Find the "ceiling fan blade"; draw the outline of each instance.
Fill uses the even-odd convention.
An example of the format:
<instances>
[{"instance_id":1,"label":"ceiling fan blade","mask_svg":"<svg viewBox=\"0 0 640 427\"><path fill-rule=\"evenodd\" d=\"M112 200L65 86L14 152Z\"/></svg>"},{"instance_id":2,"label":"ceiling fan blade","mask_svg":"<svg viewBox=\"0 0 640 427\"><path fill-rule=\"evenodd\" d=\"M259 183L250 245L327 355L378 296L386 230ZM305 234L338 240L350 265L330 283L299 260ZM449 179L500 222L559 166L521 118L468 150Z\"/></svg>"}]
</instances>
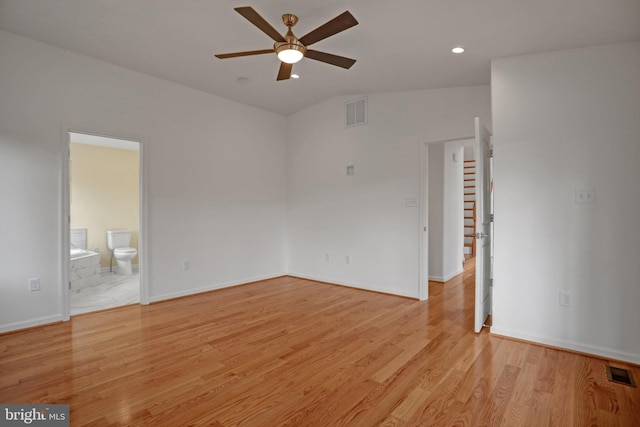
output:
<instances>
[{"instance_id":1,"label":"ceiling fan blade","mask_svg":"<svg viewBox=\"0 0 640 427\"><path fill-rule=\"evenodd\" d=\"M307 49L305 57L337 66L348 69L354 64L355 64L356 60L340 56L318 51L309 49Z\"/></svg>"},{"instance_id":2,"label":"ceiling fan blade","mask_svg":"<svg viewBox=\"0 0 640 427\"><path fill-rule=\"evenodd\" d=\"M285 63L286 62L281 62L277 78L277 81L285 80L290 79L291 75L292 69L293 64Z\"/></svg>"},{"instance_id":3,"label":"ceiling fan blade","mask_svg":"<svg viewBox=\"0 0 640 427\"><path fill-rule=\"evenodd\" d=\"M278 42L286 42L285 38L275 29L260 15L251 7L245 6L247 7L238 7L233 9L235 10L253 24L275 41Z\"/></svg>"},{"instance_id":4,"label":"ceiling fan blade","mask_svg":"<svg viewBox=\"0 0 640 427\"><path fill-rule=\"evenodd\" d=\"M300 38L298 39L303 45L308 46L319 41L338 33L358 24L358 21L347 11L329 21Z\"/></svg>"},{"instance_id":5,"label":"ceiling fan blade","mask_svg":"<svg viewBox=\"0 0 640 427\"><path fill-rule=\"evenodd\" d=\"M273 53L276 51L273 49L267 49L263 50L247 51L242 52L238 52L222 54L216 54L215 56L220 59L224 59L229 58L247 56L265 54L269 53Z\"/></svg>"}]
</instances>

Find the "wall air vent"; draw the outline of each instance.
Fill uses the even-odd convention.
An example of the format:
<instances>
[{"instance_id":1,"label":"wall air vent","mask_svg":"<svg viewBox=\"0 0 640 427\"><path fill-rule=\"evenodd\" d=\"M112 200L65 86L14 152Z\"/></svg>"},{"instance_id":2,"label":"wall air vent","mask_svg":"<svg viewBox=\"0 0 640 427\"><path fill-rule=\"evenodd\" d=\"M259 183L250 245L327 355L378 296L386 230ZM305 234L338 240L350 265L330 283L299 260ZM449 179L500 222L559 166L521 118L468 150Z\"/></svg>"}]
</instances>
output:
<instances>
[{"instance_id":1,"label":"wall air vent","mask_svg":"<svg viewBox=\"0 0 640 427\"><path fill-rule=\"evenodd\" d=\"M363 97L355 100L349 101L345 104L345 127L351 127L366 124L367 122L367 98Z\"/></svg>"}]
</instances>

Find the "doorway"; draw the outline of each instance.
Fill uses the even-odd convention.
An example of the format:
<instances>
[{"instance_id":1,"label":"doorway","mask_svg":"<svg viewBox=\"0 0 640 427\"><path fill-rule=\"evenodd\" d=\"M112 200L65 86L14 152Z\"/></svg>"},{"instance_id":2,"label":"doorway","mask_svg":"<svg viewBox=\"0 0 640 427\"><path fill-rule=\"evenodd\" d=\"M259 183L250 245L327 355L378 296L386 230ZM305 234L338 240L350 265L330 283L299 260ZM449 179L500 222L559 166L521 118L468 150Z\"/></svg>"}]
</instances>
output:
<instances>
[{"instance_id":1,"label":"doorway","mask_svg":"<svg viewBox=\"0 0 640 427\"><path fill-rule=\"evenodd\" d=\"M443 283L466 271L474 271L476 315L474 328L478 333L491 313L491 292L492 270L493 192L491 148L490 135L478 117L475 122L476 137L456 140L439 141L421 144L420 188L421 206L420 268L419 295L421 300L428 299L430 280ZM466 260L473 264L472 268L464 269Z\"/></svg>"},{"instance_id":2,"label":"doorway","mask_svg":"<svg viewBox=\"0 0 640 427\"><path fill-rule=\"evenodd\" d=\"M141 142L76 132L68 132L68 155L67 176L68 202L66 207L68 215L68 259L65 266L68 276L66 298L69 316L138 303L141 301L142 234L141 195L142 178Z\"/></svg>"},{"instance_id":3,"label":"doorway","mask_svg":"<svg viewBox=\"0 0 640 427\"><path fill-rule=\"evenodd\" d=\"M469 240L467 236L473 233L472 225L466 217L472 217L473 197L466 194L470 192L468 188L472 183L473 178L467 165L469 164L465 158L465 146L473 146L473 138L443 141L425 144L424 162L426 171L423 178L428 195L423 196L427 206L425 213L428 235L426 240L428 256L424 263L428 265L425 274L430 281L445 282L462 273L465 253Z\"/></svg>"}]
</instances>

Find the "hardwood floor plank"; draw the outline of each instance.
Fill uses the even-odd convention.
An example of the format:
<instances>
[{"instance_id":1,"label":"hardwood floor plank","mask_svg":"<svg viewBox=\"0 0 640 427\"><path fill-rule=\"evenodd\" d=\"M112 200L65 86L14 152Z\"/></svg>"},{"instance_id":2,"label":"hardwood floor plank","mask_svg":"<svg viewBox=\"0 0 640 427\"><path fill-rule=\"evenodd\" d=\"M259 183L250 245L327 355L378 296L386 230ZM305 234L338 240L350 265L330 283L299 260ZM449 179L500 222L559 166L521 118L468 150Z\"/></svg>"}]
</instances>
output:
<instances>
[{"instance_id":1,"label":"hardwood floor plank","mask_svg":"<svg viewBox=\"0 0 640 427\"><path fill-rule=\"evenodd\" d=\"M533 390L528 403L529 409L524 422L521 426L528 426L537 427L548 426L551 412L551 407L553 403L553 398L551 394L539 391L540 390Z\"/></svg>"},{"instance_id":2,"label":"hardwood floor plank","mask_svg":"<svg viewBox=\"0 0 640 427\"><path fill-rule=\"evenodd\" d=\"M458 412L451 416L453 420L449 425L462 426L471 426L476 425L481 416L481 412L487 399L490 397L490 390L488 378L478 378L473 381L474 387L469 399L463 404L460 400L456 399L460 404ZM462 384L466 384L465 379Z\"/></svg>"},{"instance_id":3,"label":"hardwood floor plank","mask_svg":"<svg viewBox=\"0 0 640 427\"><path fill-rule=\"evenodd\" d=\"M635 388L616 384L613 384L619 397L618 401L620 405L620 410L619 415L624 425L640 426L640 400L638 397L640 394L640 388L636 387ZM636 366L624 364L618 362L611 365L630 370L637 384L640 379L640 366Z\"/></svg>"},{"instance_id":4,"label":"hardwood floor plank","mask_svg":"<svg viewBox=\"0 0 640 427\"><path fill-rule=\"evenodd\" d=\"M472 397L479 383L484 380L488 384L487 374L491 372L492 361L496 354L500 354L501 344L506 340L487 339L485 347L484 345L478 353L476 348L473 354L477 354L472 363L467 370L463 383L457 394L456 399L466 404Z\"/></svg>"},{"instance_id":5,"label":"hardwood floor plank","mask_svg":"<svg viewBox=\"0 0 640 427\"><path fill-rule=\"evenodd\" d=\"M396 427L406 425L405 421L400 420L393 416L389 416L379 424L379 427Z\"/></svg>"},{"instance_id":6,"label":"hardwood floor plank","mask_svg":"<svg viewBox=\"0 0 640 427\"><path fill-rule=\"evenodd\" d=\"M531 363L525 363L514 385L513 391L510 403L505 413L502 424L506 425L523 426L527 423L532 401L534 400L533 395L534 389L530 386L535 382L537 374L538 367ZM541 417L539 419L543 420L545 418Z\"/></svg>"},{"instance_id":7,"label":"hardwood floor plank","mask_svg":"<svg viewBox=\"0 0 640 427\"><path fill-rule=\"evenodd\" d=\"M570 425L574 425L574 411L566 408L574 408L575 404L575 395L574 391L576 374L574 369L572 369L575 355L568 352L558 351L558 357L556 361L556 367L554 370L554 386L550 392L553 398L553 404L550 410L550 417L548 423L549 426L560 427Z\"/></svg>"},{"instance_id":8,"label":"hardwood floor plank","mask_svg":"<svg viewBox=\"0 0 640 427\"><path fill-rule=\"evenodd\" d=\"M575 418L577 425L598 425L596 398L595 379L594 380L592 369L587 357L578 355L575 359L575 363L577 371L576 382L574 389L574 393L576 406L576 416Z\"/></svg>"},{"instance_id":9,"label":"hardwood floor plank","mask_svg":"<svg viewBox=\"0 0 640 427\"><path fill-rule=\"evenodd\" d=\"M506 411L511 398L513 397L513 389L521 369L510 365L505 365L492 394L490 399L488 399L486 403L478 425L483 426L500 425Z\"/></svg>"},{"instance_id":10,"label":"hardwood floor plank","mask_svg":"<svg viewBox=\"0 0 640 427\"><path fill-rule=\"evenodd\" d=\"M466 272L446 283L430 283L430 300L418 301L290 277L284 277L143 306L133 306L74 317L71 321L0 335L0 403L70 403L72 426L301 426L454 426L503 425L527 426L640 425L640 397L638 389L607 382L603 360L492 336L485 330L473 334L474 275L472 262L465 264ZM632 371L640 379L640 367L623 365Z\"/></svg>"},{"instance_id":11,"label":"hardwood floor plank","mask_svg":"<svg viewBox=\"0 0 640 427\"><path fill-rule=\"evenodd\" d=\"M400 369L428 344L428 341L421 339L416 339L412 337L411 342L403 345L400 345L401 351L395 358L387 363L378 371L374 373L371 379L380 383L384 383L388 379L396 372Z\"/></svg>"},{"instance_id":12,"label":"hardwood floor plank","mask_svg":"<svg viewBox=\"0 0 640 427\"><path fill-rule=\"evenodd\" d=\"M432 425L442 425L448 414L458 402L454 399L465 373L458 370L450 370L437 385L428 390L423 388L417 388L428 398L419 400L419 405L415 405L416 409L407 413L406 415L400 418L408 421L410 425L428 421ZM396 411L391 414L394 415Z\"/></svg>"}]
</instances>

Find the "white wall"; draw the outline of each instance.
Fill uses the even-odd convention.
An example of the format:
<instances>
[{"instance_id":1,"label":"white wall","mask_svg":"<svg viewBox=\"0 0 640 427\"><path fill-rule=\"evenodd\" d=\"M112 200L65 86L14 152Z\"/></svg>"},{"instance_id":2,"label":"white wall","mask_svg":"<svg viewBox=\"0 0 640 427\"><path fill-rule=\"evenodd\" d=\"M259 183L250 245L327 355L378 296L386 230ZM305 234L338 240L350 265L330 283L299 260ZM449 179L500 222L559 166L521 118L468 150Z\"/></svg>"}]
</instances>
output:
<instances>
[{"instance_id":1,"label":"white wall","mask_svg":"<svg viewBox=\"0 0 640 427\"><path fill-rule=\"evenodd\" d=\"M463 148L461 142L452 141L445 144L444 163L444 190L445 198L444 202L443 243L443 280L447 281L459 274L463 272L462 259L463 261L463 236L464 232L463 209ZM455 152L457 161L453 162L453 156Z\"/></svg>"},{"instance_id":2,"label":"white wall","mask_svg":"<svg viewBox=\"0 0 640 427\"><path fill-rule=\"evenodd\" d=\"M289 116L287 243L288 270L290 274L418 298L419 276L419 208L405 207L405 199L419 199L420 146L426 142L465 138L473 135L473 120L475 116L490 118L490 90L488 86L471 87L368 95L369 111L368 124L346 129L344 125L344 102L357 97L342 97L331 99ZM346 176L346 166L355 164L355 176ZM345 264L345 256L351 256L351 264ZM331 257L325 262L325 254Z\"/></svg>"},{"instance_id":3,"label":"white wall","mask_svg":"<svg viewBox=\"0 0 640 427\"><path fill-rule=\"evenodd\" d=\"M281 116L219 98L5 32L0 30L0 173L0 235L3 241L0 247L0 331L20 328L61 319L62 220L61 213L63 136L69 128L143 141L145 176L148 199L148 265L150 298L155 300L285 273L284 248L286 193L286 118ZM42 288L40 292L28 292L27 280L39 276ZM191 270L182 272L183 259L190 259Z\"/></svg>"},{"instance_id":4,"label":"white wall","mask_svg":"<svg viewBox=\"0 0 640 427\"><path fill-rule=\"evenodd\" d=\"M428 185L428 237L429 241L428 258L428 272L429 280L433 280L444 281L443 263L444 249L444 229L443 224L445 220L444 216L445 194L445 143L427 144L428 152L427 183Z\"/></svg>"},{"instance_id":5,"label":"white wall","mask_svg":"<svg viewBox=\"0 0 640 427\"><path fill-rule=\"evenodd\" d=\"M640 278L638 213L640 204L640 42L586 48L495 60L492 65L492 90L495 167L495 250L493 332L501 334L640 363ZM588 204L575 204L574 190L595 190L595 202ZM559 291L570 292L572 307L559 306Z\"/></svg>"}]
</instances>

